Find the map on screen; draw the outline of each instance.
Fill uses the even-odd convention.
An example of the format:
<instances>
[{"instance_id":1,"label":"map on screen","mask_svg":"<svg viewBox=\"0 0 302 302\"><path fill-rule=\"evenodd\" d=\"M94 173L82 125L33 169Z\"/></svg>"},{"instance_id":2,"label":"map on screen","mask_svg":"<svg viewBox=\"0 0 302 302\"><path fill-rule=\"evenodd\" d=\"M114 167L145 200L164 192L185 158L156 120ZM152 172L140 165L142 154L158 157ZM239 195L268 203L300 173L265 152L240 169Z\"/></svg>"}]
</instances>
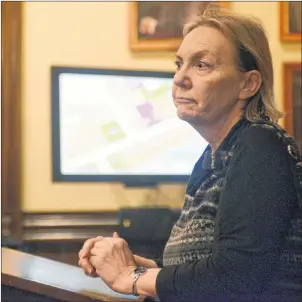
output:
<instances>
[{"instance_id":1,"label":"map on screen","mask_svg":"<svg viewBox=\"0 0 302 302\"><path fill-rule=\"evenodd\" d=\"M190 175L194 165L203 152L207 145L206 141L188 124L177 117L176 110L172 100L172 78L97 74L69 73L60 73L58 82L59 88L60 164L61 173L67 175Z\"/></svg>"}]
</instances>

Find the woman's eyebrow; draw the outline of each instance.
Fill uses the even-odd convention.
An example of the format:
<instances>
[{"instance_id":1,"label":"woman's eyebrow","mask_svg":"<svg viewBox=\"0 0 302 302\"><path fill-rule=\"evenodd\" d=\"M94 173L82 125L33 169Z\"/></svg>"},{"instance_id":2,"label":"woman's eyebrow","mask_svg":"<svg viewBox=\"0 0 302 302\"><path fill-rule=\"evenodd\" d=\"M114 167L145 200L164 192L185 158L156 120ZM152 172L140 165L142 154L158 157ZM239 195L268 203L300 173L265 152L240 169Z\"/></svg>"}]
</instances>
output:
<instances>
[{"instance_id":1,"label":"woman's eyebrow","mask_svg":"<svg viewBox=\"0 0 302 302\"><path fill-rule=\"evenodd\" d=\"M217 63L220 63L221 61L219 54L213 51L209 50L199 50L189 56L188 60L191 61L195 60L194 59L203 57L207 55L214 57ZM180 60L184 60L183 59L179 54L176 54L176 58Z\"/></svg>"}]
</instances>

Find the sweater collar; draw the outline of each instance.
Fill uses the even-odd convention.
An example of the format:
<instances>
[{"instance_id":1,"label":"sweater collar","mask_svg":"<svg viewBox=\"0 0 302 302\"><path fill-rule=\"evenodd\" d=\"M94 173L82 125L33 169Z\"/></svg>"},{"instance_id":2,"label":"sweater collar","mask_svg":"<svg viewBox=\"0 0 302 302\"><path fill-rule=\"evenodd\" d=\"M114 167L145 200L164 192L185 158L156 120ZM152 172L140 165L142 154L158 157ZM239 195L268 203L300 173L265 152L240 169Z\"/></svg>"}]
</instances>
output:
<instances>
[{"instance_id":1,"label":"sweater collar","mask_svg":"<svg viewBox=\"0 0 302 302\"><path fill-rule=\"evenodd\" d=\"M232 155L231 149L238 136L247 126L250 122L244 117L243 117L233 126L223 141L217 149L213 155L209 144L207 148L206 148L202 165L202 168L205 169L219 170L226 166L228 161Z\"/></svg>"}]
</instances>

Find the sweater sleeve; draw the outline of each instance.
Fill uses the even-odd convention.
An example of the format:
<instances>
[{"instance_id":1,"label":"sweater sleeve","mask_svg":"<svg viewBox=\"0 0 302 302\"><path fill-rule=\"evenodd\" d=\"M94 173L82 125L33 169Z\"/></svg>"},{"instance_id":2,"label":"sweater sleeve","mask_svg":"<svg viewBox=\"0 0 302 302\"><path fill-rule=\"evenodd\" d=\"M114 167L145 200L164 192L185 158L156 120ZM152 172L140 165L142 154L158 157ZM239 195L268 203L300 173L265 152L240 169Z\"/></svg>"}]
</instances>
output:
<instances>
[{"instance_id":1,"label":"sweater sleeve","mask_svg":"<svg viewBox=\"0 0 302 302\"><path fill-rule=\"evenodd\" d=\"M156 281L156 286L158 295L162 301L218 301L236 297L244 298L262 291L263 287L271 275L278 261L284 241L284 236L288 228L293 206L297 198L293 183L293 177L287 153L284 146L277 136L274 131L257 127L245 129L240 136L226 176L225 184L221 193L217 215L212 255L207 258L178 265L164 267L160 272Z\"/></svg>"}]
</instances>

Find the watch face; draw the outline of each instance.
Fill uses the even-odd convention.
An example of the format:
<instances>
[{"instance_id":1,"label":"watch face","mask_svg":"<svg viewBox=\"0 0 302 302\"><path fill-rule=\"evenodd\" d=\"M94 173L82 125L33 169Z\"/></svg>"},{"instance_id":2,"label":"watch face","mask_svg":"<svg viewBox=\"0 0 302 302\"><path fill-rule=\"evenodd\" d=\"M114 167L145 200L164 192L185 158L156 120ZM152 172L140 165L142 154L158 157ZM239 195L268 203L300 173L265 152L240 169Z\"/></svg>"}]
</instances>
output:
<instances>
[{"instance_id":1,"label":"watch face","mask_svg":"<svg viewBox=\"0 0 302 302\"><path fill-rule=\"evenodd\" d=\"M134 272L136 273L134 274L140 273L141 274L147 271L147 268L143 267L137 267Z\"/></svg>"}]
</instances>

